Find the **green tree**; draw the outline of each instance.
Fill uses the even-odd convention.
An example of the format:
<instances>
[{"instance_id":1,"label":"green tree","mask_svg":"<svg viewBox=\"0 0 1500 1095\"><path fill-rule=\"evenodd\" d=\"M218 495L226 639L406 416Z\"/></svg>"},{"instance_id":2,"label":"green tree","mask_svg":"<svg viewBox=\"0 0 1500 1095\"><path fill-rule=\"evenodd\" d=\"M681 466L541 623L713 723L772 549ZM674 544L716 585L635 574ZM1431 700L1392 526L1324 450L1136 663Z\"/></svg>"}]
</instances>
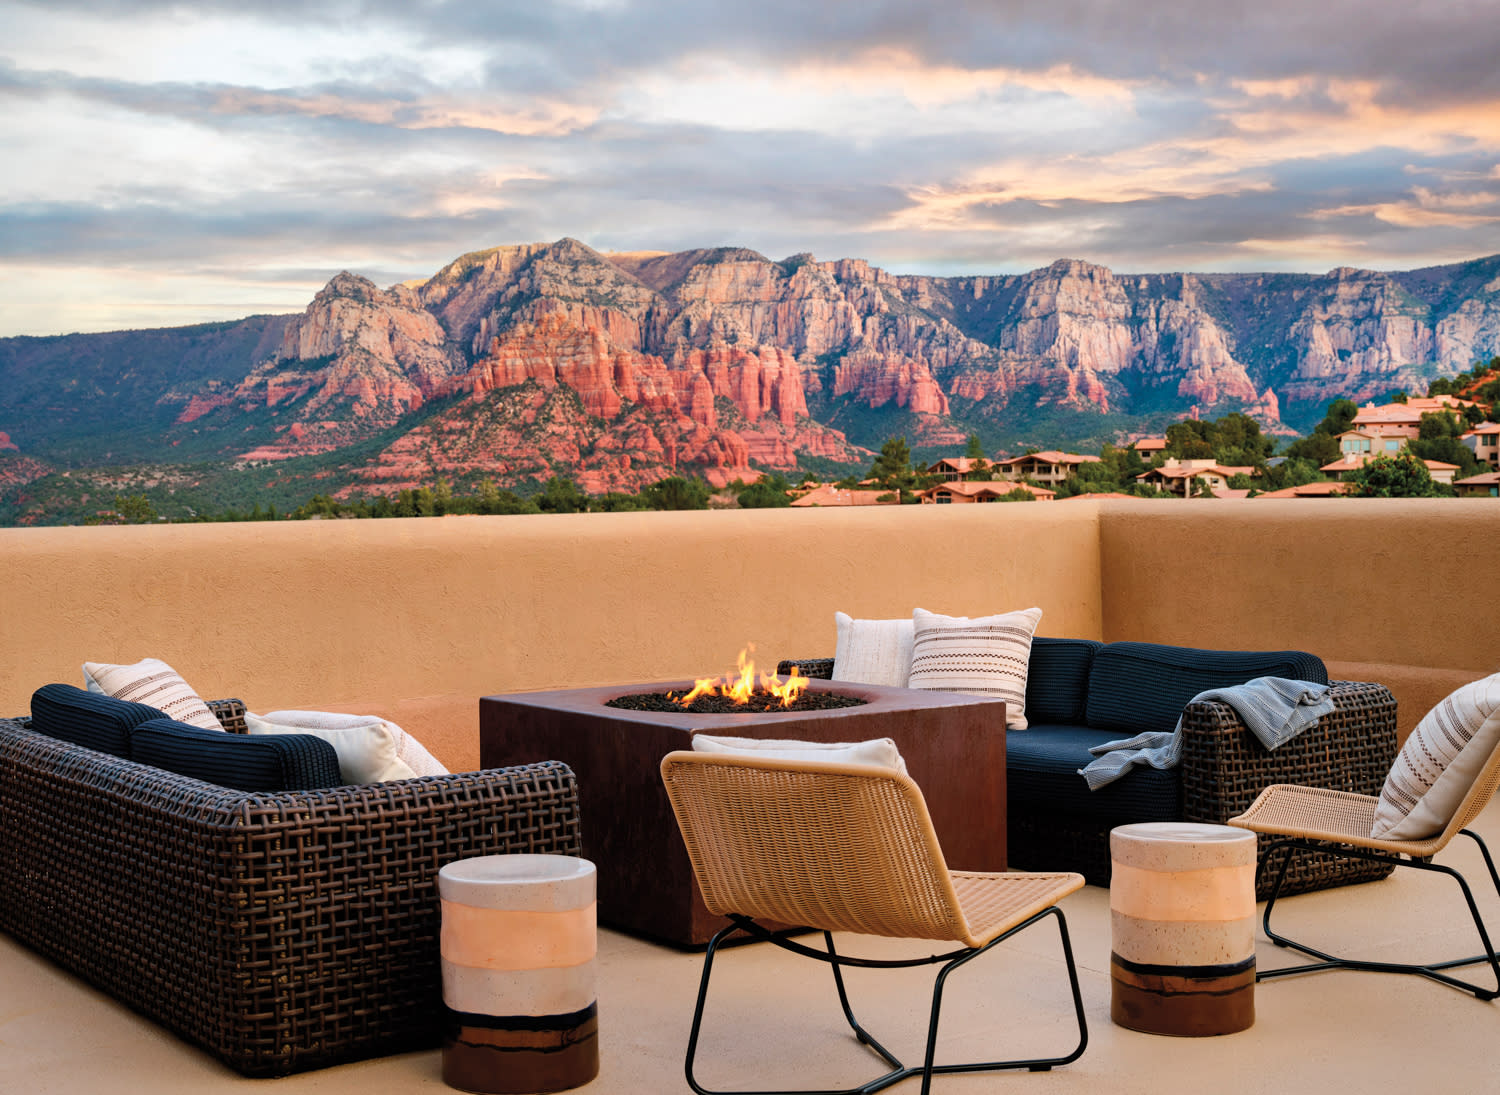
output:
<instances>
[{"instance_id":1,"label":"green tree","mask_svg":"<svg viewBox=\"0 0 1500 1095\"><path fill-rule=\"evenodd\" d=\"M608 492L593 498L590 504L591 511L600 512L616 512L643 511L651 508L639 494L623 492Z\"/></svg>"},{"instance_id":2,"label":"green tree","mask_svg":"<svg viewBox=\"0 0 1500 1095\"><path fill-rule=\"evenodd\" d=\"M127 524L140 524L156 521L158 514L145 494L135 494L133 495L115 495L113 503L113 507L121 522Z\"/></svg>"},{"instance_id":3,"label":"green tree","mask_svg":"<svg viewBox=\"0 0 1500 1095\"><path fill-rule=\"evenodd\" d=\"M904 504L917 502L914 492L924 485L912 467L910 450L906 438L888 438L873 463L867 477L873 480L890 495Z\"/></svg>"},{"instance_id":4,"label":"green tree","mask_svg":"<svg viewBox=\"0 0 1500 1095\"><path fill-rule=\"evenodd\" d=\"M1422 413L1420 421L1418 438L1408 443L1408 450L1421 459L1450 463L1458 466L1457 479L1479 474L1486 469L1471 449L1459 439L1467 427L1466 423L1450 411Z\"/></svg>"},{"instance_id":5,"label":"green tree","mask_svg":"<svg viewBox=\"0 0 1500 1095\"><path fill-rule=\"evenodd\" d=\"M977 434L972 434L968 436L965 457L974 463L964 477L967 481L993 481L995 472L985 455L981 441Z\"/></svg>"},{"instance_id":6,"label":"green tree","mask_svg":"<svg viewBox=\"0 0 1500 1095\"><path fill-rule=\"evenodd\" d=\"M589 496L581 491L574 481L567 477L553 476L544 485L534 500L542 512L563 513L588 512L589 504Z\"/></svg>"},{"instance_id":7,"label":"green tree","mask_svg":"<svg viewBox=\"0 0 1500 1095\"><path fill-rule=\"evenodd\" d=\"M641 497L652 510L700 510L708 508L710 491L705 481L678 476L673 476L658 481L641 490Z\"/></svg>"},{"instance_id":8,"label":"green tree","mask_svg":"<svg viewBox=\"0 0 1500 1095\"><path fill-rule=\"evenodd\" d=\"M496 483L493 478L486 477L480 482L477 495L477 509L482 514L493 514L497 512L499 500L499 491Z\"/></svg>"},{"instance_id":9,"label":"green tree","mask_svg":"<svg viewBox=\"0 0 1500 1095\"><path fill-rule=\"evenodd\" d=\"M1452 494L1451 489L1435 482L1420 458L1407 450L1391 456L1382 455L1375 457L1359 468L1347 473L1344 478L1350 496L1363 497L1437 497Z\"/></svg>"},{"instance_id":10,"label":"green tree","mask_svg":"<svg viewBox=\"0 0 1500 1095\"><path fill-rule=\"evenodd\" d=\"M1017 487L1002 495L998 496L997 502L1035 502L1037 499L1035 495L1021 487Z\"/></svg>"},{"instance_id":11,"label":"green tree","mask_svg":"<svg viewBox=\"0 0 1500 1095\"><path fill-rule=\"evenodd\" d=\"M790 506L792 499L788 493L789 485L784 475L779 472L764 476L754 483L744 486L738 492L738 505L742 508L776 508Z\"/></svg>"}]
</instances>

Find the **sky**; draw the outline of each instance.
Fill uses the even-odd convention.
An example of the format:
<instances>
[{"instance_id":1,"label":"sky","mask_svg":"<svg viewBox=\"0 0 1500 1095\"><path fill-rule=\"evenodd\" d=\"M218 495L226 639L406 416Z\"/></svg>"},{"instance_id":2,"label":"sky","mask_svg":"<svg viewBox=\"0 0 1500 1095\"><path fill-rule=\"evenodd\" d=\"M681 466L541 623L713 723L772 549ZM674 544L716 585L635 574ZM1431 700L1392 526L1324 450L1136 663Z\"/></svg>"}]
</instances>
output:
<instances>
[{"instance_id":1,"label":"sky","mask_svg":"<svg viewBox=\"0 0 1500 1095\"><path fill-rule=\"evenodd\" d=\"M329 277L346 268L384 285L430 275L460 254L499 245L576 238L602 252L746 246L777 260L806 251L821 259L856 257L901 274L1017 273L1074 257L1126 272L1411 269L1500 253L1500 0L734 0L207 0L0 0L0 336L169 326L301 310Z\"/></svg>"}]
</instances>

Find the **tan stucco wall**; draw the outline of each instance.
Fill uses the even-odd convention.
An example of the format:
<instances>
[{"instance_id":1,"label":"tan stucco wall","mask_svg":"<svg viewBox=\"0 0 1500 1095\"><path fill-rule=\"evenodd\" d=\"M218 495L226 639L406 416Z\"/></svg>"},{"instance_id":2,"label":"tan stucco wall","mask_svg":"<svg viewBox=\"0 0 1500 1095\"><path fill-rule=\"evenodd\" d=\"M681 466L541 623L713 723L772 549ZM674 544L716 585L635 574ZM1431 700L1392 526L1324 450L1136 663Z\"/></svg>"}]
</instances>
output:
<instances>
[{"instance_id":1,"label":"tan stucco wall","mask_svg":"<svg viewBox=\"0 0 1500 1095\"><path fill-rule=\"evenodd\" d=\"M1302 648L1322 656L1334 677L1382 681L1397 695L1402 737L1432 705L1459 684L1500 670L1500 613L1495 610L1493 588L1500 569L1500 506L1487 500L1259 499L1230 502L1102 502L1101 524L1102 610L1106 640L1137 639L1230 649Z\"/></svg>"},{"instance_id":2,"label":"tan stucco wall","mask_svg":"<svg viewBox=\"0 0 1500 1095\"><path fill-rule=\"evenodd\" d=\"M755 642L762 662L833 654L835 610L859 616L907 616L915 605L950 614L980 614L1041 605L1043 634L1096 637L1102 634L1098 510L1091 502L1063 506L1013 505L615 514L0 530L0 713L25 713L34 687L52 681L79 683L84 660L132 662L150 655L169 661L204 697L238 696L256 711L295 707L382 713L418 735L453 769L477 765L477 697L507 691L681 678L727 670L744 643Z\"/></svg>"}]
</instances>

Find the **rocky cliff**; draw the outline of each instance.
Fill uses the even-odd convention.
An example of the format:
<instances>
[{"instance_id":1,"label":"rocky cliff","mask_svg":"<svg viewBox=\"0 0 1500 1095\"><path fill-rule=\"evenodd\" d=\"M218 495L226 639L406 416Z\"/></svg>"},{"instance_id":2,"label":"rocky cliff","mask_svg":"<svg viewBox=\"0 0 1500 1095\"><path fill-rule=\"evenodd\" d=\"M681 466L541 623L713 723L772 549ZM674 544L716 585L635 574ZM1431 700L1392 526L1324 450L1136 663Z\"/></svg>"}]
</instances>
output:
<instances>
[{"instance_id":1,"label":"rocky cliff","mask_svg":"<svg viewBox=\"0 0 1500 1095\"><path fill-rule=\"evenodd\" d=\"M1304 431L1336 396L1364 400L1454 374L1500 352L1500 256L1404 273L1336 269L1324 275L1124 274L1071 258L1025 274L951 278L892 274L860 260L819 261L804 253L779 262L740 248L609 255L567 240L496 248L459 257L425 281L383 288L350 273L335 276L300 315L189 329L0 342L0 436L37 460L80 463L174 445L182 458L283 462L290 457L350 454L338 474L344 485L413 484L441 475L492 475L503 484L567 473L592 489L634 489L666 474L689 471L720 482L762 467L790 469L811 458L861 464L890 433L903 432L917 445L957 445L972 431L994 442L1097 445L1141 421L1243 409L1272 431ZM107 427L125 406L131 429Z\"/></svg>"}]
</instances>

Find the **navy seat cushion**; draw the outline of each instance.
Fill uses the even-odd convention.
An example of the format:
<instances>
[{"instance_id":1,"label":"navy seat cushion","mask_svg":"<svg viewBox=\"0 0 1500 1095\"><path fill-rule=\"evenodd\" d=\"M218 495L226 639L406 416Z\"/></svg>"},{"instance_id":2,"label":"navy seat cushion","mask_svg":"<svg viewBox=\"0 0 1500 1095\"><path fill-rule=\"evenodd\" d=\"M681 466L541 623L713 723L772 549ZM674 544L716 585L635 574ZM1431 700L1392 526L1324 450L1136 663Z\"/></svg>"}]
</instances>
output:
<instances>
[{"instance_id":1,"label":"navy seat cushion","mask_svg":"<svg viewBox=\"0 0 1500 1095\"><path fill-rule=\"evenodd\" d=\"M1095 758L1089 748L1119 738L1119 734L1076 725L1033 725L1032 729L1007 731L1006 751L1008 809L1118 823L1180 820L1180 773L1139 766L1116 781L1092 792L1078 771Z\"/></svg>"},{"instance_id":2,"label":"navy seat cushion","mask_svg":"<svg viewBox=\"0 0 1500 1095\"><path fill-rule=\"evenodd\" d=\"M1197 694L1212 689L1241 684L1260 676L1273 676L1327 684L1327 669L1316 655L1298 651L1219 651L1134 642L1115 642L1106 645L1095 654L1089 676L1085 722L1092 728L1109 731L1115 736L1130 736L1143 731L1173 731L1186 704Z\"/></svg>"},{"instance_id":3,"label":"navy seat cushion","mask_svg":"<svg viewBox=\"0 0 1500 1095\"><path fill-rule=\"evenodd\" d=\"M1085 722L1085 699L1089 672L1095 653L1105 644L1094 640L1055 638L1038 636L1033 639L1027 675L1026 696L1026 716L1030 724L1045 723L1080 724Z\"/></svg>"},{"instance_id":4,"label":"navy seat cushion","mask_svg":"<svg viewBox=\"0 0 1500 1095\"><path fill-rule=\"evenodd\" d=\"M31 701L31 730L122 758L130 758L130 733L132 728L150 720L164 718L163 713L157 708L87 691L72 685L56 683L45 685L34 692Z\"/></svg>"},{"instance_id":5,"label":"navy seat cushion","mask_svg":"<svg viewBox=\"0 0 1500 1095\"><path fill-rule=\"evenodd\" d=\"M131 760L225 787L248 791L305 790L337 786L342 783L336 752L328 742L310 735L245 735L209 730L161 717L136 726L131 734Z\"/></svg>"}]
</instances>

